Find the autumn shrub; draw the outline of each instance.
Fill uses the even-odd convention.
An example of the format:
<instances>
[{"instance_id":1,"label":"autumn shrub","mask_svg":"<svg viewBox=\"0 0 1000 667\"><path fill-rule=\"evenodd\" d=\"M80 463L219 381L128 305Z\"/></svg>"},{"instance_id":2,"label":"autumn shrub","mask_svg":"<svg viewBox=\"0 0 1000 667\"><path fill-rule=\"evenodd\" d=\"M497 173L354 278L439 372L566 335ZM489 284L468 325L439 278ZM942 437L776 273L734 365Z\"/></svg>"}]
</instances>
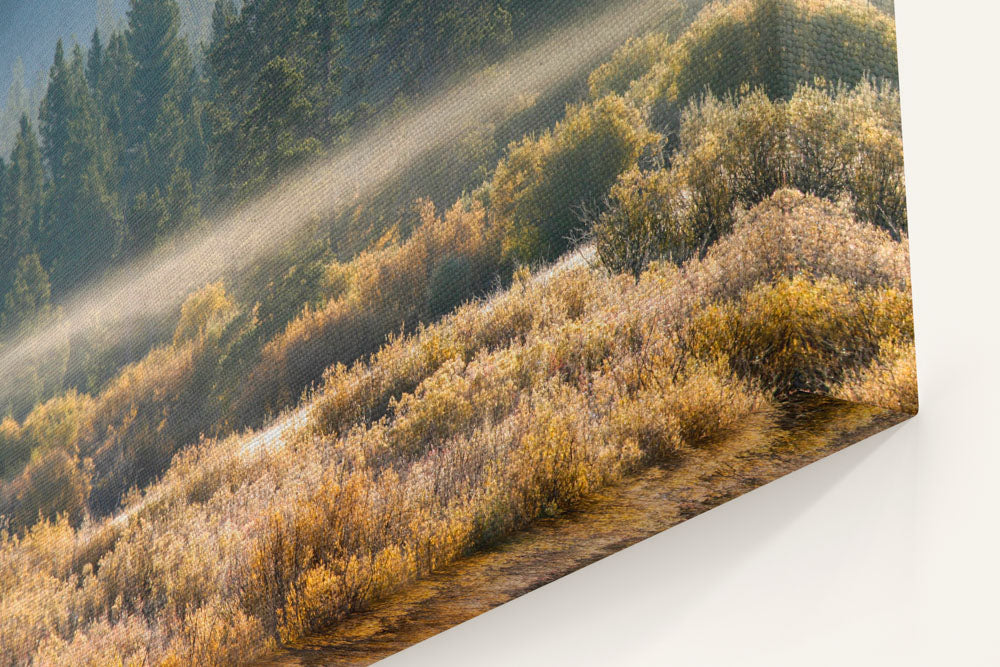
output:
<instances>
[{"instance_id":1,"label":"autumn shrub","mask_svg":"<svg viewBox=\"0 0 1000 667\"><path fill-rule=\"evenodd\" d=\"M740 209L751 208L786 186L833 201L848 200L856 218L887 230L897 241L907 233L906 207L898 91L864 82L853 89L800 86L789 101L771 101L760 89L721 99L708 95L685 111L680 132L680 146L669 168L646 171L634 169L623 175L612 189L606 211L592 217L592 235L603 263L611 271L641 272L654 258L663 257L679 262L705 253L708 247L730 232Z\"/></svg>"},{"instance_id":2,"label":"autumn shrub","mask_svg":"<svg viewBox=\"0 0 1000 667\"><path fill-rule=\"evenodd\" d=\"M704 259L686 268L685 277L693 297L687 301L700 304L713 300L736 299L756 285L807 274L816 278L830 276L859 287L890 287L901 292L910 292L910 271L907 245L893 240L887 232L856 220L847 205L827 201L791 190L780 190L764 202L737 216L733 232L709 249Z\"/></svg>"},{"instance_id":3,"label":"autumn shrub","mask_svg":"<svg viewBox=\"0 0 1000 667\"><path fill-rule=\"evenodd\" d=\"M631 334L634 320L648 321L656 310L646 298L656 293L648 284L630 288L610 277L595 283L594 273L582 268L563 285L588 284L608 293L595 300L600 306L579 313L570 307L550 323L528 330L498 348L482 347L469 356L452 351L433 370L427 365L415 389L390 400L382 420L362 422L331 440L329 428L309 428L301 443L336 442L336 465L325 470L320 492L263 521L262 535L241 577L242 606L263 621L282 642L314 631L476 547L485 546L541 515L557 514L591 492L646 464L664 460L738 430L768 429L773 411L765 393L712 364L676 364L661 353L649 364L629 360L647 345L655 346L661 332L655 327L647 328L649 339ZM320 397L335 395L350 371L340 370ZM529 303L538 311L546 287L527 286ZM369 375L400 355L372 358ZM424 333L407 344L428 350L430 338ZM660 417L670 420L666 426L642 425ZM628 381L630 365L644 381ZM447 329L457 325L451 318L434 327ZM312 414L329 417L330 405Z\"/></svg>"},{"instance_id":4,"label":"autumn shrub","mask_svg":"<svg viewBox=\"0 0 1000 667\"><path fill-rule=\"evenodd\" d=\"M620 173L636 163L643 151L656 144L656 136L648 131L639 113L618 96L610 95L595 102L569 109L565 119L550 132L513 144L499 164L488 189L490 213L504 226L504 253L506 257L528 263L554 259L569 247L572 235L579 230L579 207L594 204L607 194Z\"/></svg>"},{"instance_id":5,"label":"autumn shrub","mask_svg":"<svg viewBox=\"0 0 1000 667\"><path fill-rule=\"evenodd\" d=\"M198 433L194 425L202 407L197 378L199 367L207 361L204 357L207 351L203 342L191 341L180 345L155 349L143 360L125 369L95 400L95 407L88 433L81 445L81 451L94 459L97 475L95 479L93 505L102 514L110 511L129 487L145 483L163 469L178 448L195 440Z\"/></svg>"},{"instance_id":6,"label":"autumn shrub","mask_svg":"<svg viewBox=\"0 0 1000 667\"><path fill-rule=\"evenodd\" d=\"M175 329L173 339L174 345L208 336L218 338L225 325L236 315L236 307L220 282L209 285L191 294L182 305L180 317Z\"/></svg>"},{"instance_id":7,"label":"autumn shrub","mask_svg":"<svg viewBox=\"0 0 1000 667\"><path fill-rule=\"evenodd\" d=\"M486 212L479 202L462 200L440 217L430 202L421 205L422 224L404 244L363 254L353 262L350 271L352 285L338 298L333 299L319 309L307 309L278 336L264 347L260 359L234 397L230 410L238 423L254 423L263 414L277 411L295 401L302 390L320 379L326 368L337 363L350 363L379 349L389 335L401 331L411 331L417 324L488 290L499 267L498 239L486 222ZM444 267L458 263L465 267L458 288L446 289Z\"/></svg>"},{"instance_id":8,"label":"autumn shrub","mask_svg":"<svg viewBox=\"0 0 1000 667\"><path fill-rule=\"evenodd\" d=\"M618 182L613 186L605 209L590 219L590 235L601 263L612 273L627 273L637 279L653 260L662 258L681 263L695 255L701 248L699 234L683 211L683 184L674 171L663 169L647 171L633 168L621 176Z\"/></svg>"},{"instance_id":9,"label":"autumn shrub","mask_svg":"<svg viewBox=\"0 0 1000 667\"><path fill-rule=\"evenodd\" d=\"M919 407L915 351L912 341L908 343L889 338L881 342L878 355L868 367L852 370L832 392L837 397L852 401L886 408L909 414L916 414Z\"/></svg>"},{"instance_id":10,"label":"autumn shrub","mask_svg":"<svg viewBox=\"0 0 1000 667\"><path fill-rule=\"evenodd\" d=\"M639 388L616 403L611 417L612 439L633 444L653 460L671 462L681 458L686 450L710 444L742 430L766 432L774 417L774 409L766 394L752 383L739 380L723 365L716 362L705 363L686 361L674 350L667 350L653 356L641 365L638 378Z\"/></svg>"},{"instance_id":11,"label":"autumn shrub","mask_svg":"<svg viewBox=\"0 0 1000 667\"><path fill-rule=\"evenodd\" d=\"M49 449L36 452L18 476L0 488L0 516L5 517L11 530L21 531L34 524L39 518L51 520L64 513L76 527L82 522L87 511L89 494L91 489L92 466L88 460L81 461L79 457L63 449Z\"/></svg>"},{"instance_id":12,"label":"autumn shrub","mask_svg":"<svg viewBox=\"0 0 1000 667\"><path fill-rule=\"evenodd\" d=\"M840 87L830 90L800 86L785 108L787 135L788 183L803 192L830 199L846 193L852 200L857 218L887 229L897 240L907 232L907 223L900 109L898 90L886 84L875 85L866 81L852 89Z\"/></svg>"},{"instance_id":13,"label":"autumn shrub","mask_svg":"<svg viewBox=\"0 0 1000 667\"><path fill-rule=\"evenodd\" d=\"M591 99L598 100L610 94L623 95L627 93L632 83L640 79L658 63L666 59L669 53L669 43L666 35L654 32L639 38L631 38L612 55L611 59L597 68L589 75L588 83Z\"/></svg>"},{"instance_id":14,"label":"autumn shrub","mask_svg":"<svg viewBox=\"0 0 1000 667\"><path fill-rule=\"evenodd\" d=\"M576 319L591 311L607 306L608 292L595 289L593 282L582 279L587 272L586 266L567 269L560 263L550 270L554 273L546 280L533 280L519 273L510 289L491 297L488 308L477 302L463 306L434 326L419 329L412 338L393 337L381 350L369 359L362 359L349 368L342 365L331 367L324 376L324 381L314 400L311 412L311 428L325 435L342 434L353 425L377 419L383 415L393 400L416 389L419 384L445 364L455 360L470 362L479 351L509 346L512 342L521 340L533 330L550 326L555 322Z\"/></svg>"},{"instance_id":15,"label":"autumn shrub","mask_svg":"<svg viewBox=\"0 0 1000 667\"><path fill-rule=\"evenodd\" d=\"M690 213L701 229L713 224L724 229L731 223L734 207L752 207L786 184L803 192L832 200L847 195L853 200L855 215L860 219L888 230L898 239L907 231L898 90L864 81L855 87L827 89L803 85L798 87L789 101L771 101L759 90L721 101L709 96L687 110L682 123L680 152L676 160L678 170L690 189L694 210Z\"/></svg>"},{"instance_id":16,"label":"autumn shrub","mask_svg":"<svg viewBox=\"0 0 1000 667\"><path fill-rule=\"evenodd\" d=\"M31 443L25 438L20 425L17 421L10 417L5 417L0 423L0 485L6 479L22 469L24 464L28 461L31 453Z\"/></svg>"},{"instance_id":17,"label":"autumn shrub","mask_svg":"<svg viewBox=\"0 0 1000 667\"><path fill-rule=\"evenodd\" d=\"M718 97L738 91L741 87L760 88L772 99L786 99L792 96L799 84L821 78L829 82L852 85L869 76L895 82L898 78L894 21L883 13L853 0L738 0L734 2L717 2L706 7L691 26L670 49L670 53L633 87L631 95L649 110L652 128L672 136L678 131L684 107L707 90Z\"/></svg>"},{"instance_id":18,"label":"autumn shrub","mask_svg":"<svg viewBox=\"0 0 1000 667\"><path fill-rule=\"evenodd\" d=\"M23 436L35 451L42 451L52 449L61 449L72 455L78 454L80 450L80 439L90 424L94 414L95 402L90 396L72 390L64 394L56 397L36 407L25 419L22 432Z\"/></svg>"},{"instance_id":19,"label":"autumn shrub","mask_svg":"<svg viewBox=\"0 0 1000 667\"><path fill-rule=\"evenodd\" d=\"M759 284L738 300L712 304L695 314L689 325L686 344L695 358L725 360L740 377L751 378L776 391L808 390L812 391L829 390L850 370L864 365L876 356L882 339L905 340L912 337L912 303L908 294L892 288L858 290L838 278L828 277L815 280L802 275L791 278L784 278L773 284Z\"/></svg>"},{"instance_id":20,"label":"autumn shrub","mask_svg":"<svg viewBox=\"0 0 1000 667\"><path fill-rule=\"evenodd\" d=\"M520 270L510 288L484 301L468 303L436 323L391 339L381 351L349 367L336 366L325 376L306 427L265 449L243 452L244 437L204 441L179 455L159 483L130 498L130 514L73 531L64 518L0 542L0 603L2 641L17 647L22 660L81 663L126 660L173 664L247 661L272 646L325 628L475 549L490 545L542 516L558 515L589 494L651 464L671 464L728 442L761 442L774 427L775 401L757 365L713 344L713 332L728 341L735 326L756 341L786 334L751 320L741 306L751 300L773 310L791 300L805 341L833 336L842 345L856 345L844 337L868 317L884 338L906 340L902 301L882 297L905 287L905 247L874 227L856 222L846 207L783 190L738 219L733 233L682 267L656 262L636 280L605 274L572 256L533 275ZM829 377L822 365L838 353L819 344L815 375ZM791 349L768 366L771 377L788 368ZM51 564L33 571L22 564L34 560ZM46 591L44 600L19 593L34 589ZM881 339L872 345L872 356L886 347ZM897 321L899 331L888 331L882 322ZM61 545L49 552L38 540ZM842 240L827 243L830 229Z\"/></svg>"}]
</instances>

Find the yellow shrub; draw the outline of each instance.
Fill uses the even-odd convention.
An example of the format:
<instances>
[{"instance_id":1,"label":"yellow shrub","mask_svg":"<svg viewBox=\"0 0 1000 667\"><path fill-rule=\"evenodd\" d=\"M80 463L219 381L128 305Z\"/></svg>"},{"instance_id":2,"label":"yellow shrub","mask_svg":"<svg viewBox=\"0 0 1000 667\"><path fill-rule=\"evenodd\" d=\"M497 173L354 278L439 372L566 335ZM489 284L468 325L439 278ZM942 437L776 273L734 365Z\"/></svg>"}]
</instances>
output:
<instances>
[{"instance_id":1,"label":"yellow shrub","mask_svg":"<svg viewBox=\"0 0 1000 667\"><path fill-rule=\"evenodd\" d=\"M696 313L687 327L686 340L688 348L695 357L708 360L725 359L740 377L757 379L762 385L776 391L809 390L828 390L848 371L866 363L877 354L880 340L887 337L904 340L912 338L912 304L909 295L892 288L857 290L839 279L830 277L813 280L804 275L754 287L740 300L714 303Z\"/></svg>"},{"instance_id":2,"label":"yellow shrub","mask_svg":"<svg viewBox=\"0 0 1000 667\"><path fill-rule=\"evenodd\" d=\"M204 287L191 294L182 306L180 317L173 336L174 345L206 336L219 337L224 326L236 315L236 307L227 294L221 281Z\"/></svg>"},{"instance_id":3,"label":"yellow shrub","mask_svg":"<svg viewBox=\"0 0 1000 667\"><path fill-rule=\"evenodd\" d=\"M688 267L685 276L693 299L735 299L756 285L805 274L816 277L831 276L858 287L891 287L902 292L909 292L909 258L906 244L893 241L886 232L856 221L846 207L789 190L781 190L769 199L738 217L733 233L710 248L704 260Z\"/></svg>"},{"instance_id":4,"label":"yellow shrub","mask_svg":"<svg viewBox=\"0 0 1000 667\"><path fill-rule=\"evenodd\" d=\"M835 396L848 400L895 410L909 414L916 414L919 408L915 352L913 343L906 343L890 338L882 342L878 356L870 366L850 372L841 384L832 391Z\"/></svg>"},{"instance_id":5,"label":"yellow shrub","mask_svg":"<svg viewBox=\"0 0 1000 667\"><path fill-rule=\"evenodd\" d=\"M622 46L617 49L610 60L593 71L588 78L588 82L591 98L595 100L610 94L624 95L629 89L632 83L641 78L657 63L665 60L669 53L669 46L667 36L661 33L651 33L641 38L631 38Z\"/></svg>"},{"instance_id":6,"label":"yellow shrub","mask_svg":"<svg viewBox=\"0 0 1000 667\"><path fill-rule=\"evenodd\" d=\"M34 409L25 420L22 432L35 449L61 449L73 455L78 454L80 447L80 437L85 434L94 415L96 403L90 396L72 391L52 399Z\"/></svg>"},{"instance_id":7,"label":"yellow shrub","mask_svg":"<svg viewBox=\"0 0 1000 667\"><path fill-rule=\"evenodd\" d=\"M649 108L653 128L672 134L678 129L682 109L707 89L718 96L737 91L741 86L761 87L771 99L790 98L799 82L811 82L818 77L830 82L856 83L866 76L894 81L898 79L894 20L856 0L736 0L731 2L715 2L708 6L670 49L670 55L655 67L631 93Z\"/></svg>"},{"instance_id":8,"label":"yellow shrub","mask_svg":"<svg viewBox=\"0 0 1000 667\"><path fill-rule=\"evenodd\" d=\"M489 189L490 211L505 226L504 251L506 257L529 263L558 257L569 245L569 236L579 229L579 208L583 205L593 204L607 194L619 174L634 164L644 150L656 142L657 137L648 131L639 113L618 96L610 95L590 104L568 110L565 120L556 125L554 130L511 146L506 157L499 163Z\"/></svg>"}]
</instances>

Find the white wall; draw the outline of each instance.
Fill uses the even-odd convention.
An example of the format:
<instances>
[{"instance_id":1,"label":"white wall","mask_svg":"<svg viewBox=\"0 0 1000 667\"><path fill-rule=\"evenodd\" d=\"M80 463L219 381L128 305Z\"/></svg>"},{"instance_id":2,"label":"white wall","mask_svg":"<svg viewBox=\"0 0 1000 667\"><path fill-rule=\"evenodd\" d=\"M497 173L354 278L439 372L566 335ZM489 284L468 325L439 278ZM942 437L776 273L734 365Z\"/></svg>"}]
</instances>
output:
<instances>
[{"instance_id":1,"label":"white wall","mask_svg":"<svg viewBox=\"0 0 1000 667\"><path fill-rule=\"evenodd\" d=\"M1000 372L1000 185L997 90L1000 85L1000 9L983 0L897 0L897 7L922 411L919 417L412 648L385 662L397 666L534 665L790 665L1000 665L1000 438L997 434Z\"/></svg>"}]
</instances>

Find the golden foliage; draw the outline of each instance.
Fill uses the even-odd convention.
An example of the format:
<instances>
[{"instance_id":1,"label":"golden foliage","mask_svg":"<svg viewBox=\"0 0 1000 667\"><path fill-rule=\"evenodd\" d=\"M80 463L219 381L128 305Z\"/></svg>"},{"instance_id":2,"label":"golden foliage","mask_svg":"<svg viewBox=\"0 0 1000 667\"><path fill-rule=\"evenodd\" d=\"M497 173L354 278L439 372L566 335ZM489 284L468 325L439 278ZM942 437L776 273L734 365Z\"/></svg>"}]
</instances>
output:
<instances>
[{"instance_id":1,"label":"golden foliage","mask_svg":"<svg viewBox=\"0 0 1000 667\"><path fill-rule=\"evenodd\" d=\"M611 94L623 95L627 93L632 83L642 78L658 63L667 59L670 47L666 36L660 33L651 33L640 38L631 38L622 46L617 49L610 60L593 71L587 80L591 98L596 100Z\"/></svg>"},{"instance_id":2,"label":"golden foliage","mask_svg":"<svg viewBox=\"0 0 1000 667\"><path fill-rule=\"evenodd\" d=\"M218 337L224 327L236 314L236 306L226 293L223 286L221 282L208 285L190 295L182 306L179 320L172 340L175 346L185 342L198 339L205 336Z\"/></svg>"},{"instance_id":3,"label":"golden foliage","mask_svg":"<svg viewBox=\"0 0 1000 667\"><path fill-rule=\"evenodd\" d=\"M648 131L638 111L616 95L609 95L595 102L569 109L565 119L550 132L511 145L506 156L498 165L488 191L491 214L504 225L504 256L527 263L557 257L569 247L569 238L579 226L579 207L593 203L607 193L620 173L635 163L643 152L657 143L658 136Z\"/></svg>"},{"instance_id":4,"label":"golden foliage","mask_svg":"<svg viewBox=\"0 0 1000 667\"><path fill-rule=\"evenodd\" d=\"M887 338L898 340L912 339L912 303L908 293L891 288L857 290L838 278L826 277L814 280L805 275L782 279L774 284L759 284L739 300L712 304L695 314L689 325L686 341L691 352L700 359L725 359L739 376L758 380L762 385L777 391L830 389L846 371L865 364L877 355L880 340Z\"/></svg>"},{"instance_id":5,"label":"golden foliage","mask_svg":"<svg viewBox=\"0 0 1000 667\"><path fill-rule=\"evenodd\" d=\"M843 382L832 391L835 396L852 401L891 409L910 414L917 414L919 407L915 350L912 341L908 343L889 338L881 342L878 358L868 367L855 370L847 374Z\"/></svg>"}]
</instances>

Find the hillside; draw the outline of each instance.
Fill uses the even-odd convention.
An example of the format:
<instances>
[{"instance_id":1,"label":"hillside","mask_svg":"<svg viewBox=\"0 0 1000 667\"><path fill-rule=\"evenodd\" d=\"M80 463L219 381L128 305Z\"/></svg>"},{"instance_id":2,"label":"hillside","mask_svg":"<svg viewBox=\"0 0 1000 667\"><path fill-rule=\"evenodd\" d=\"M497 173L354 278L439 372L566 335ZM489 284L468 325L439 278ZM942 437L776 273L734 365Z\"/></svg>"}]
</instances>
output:
<instances>
[{"instance_id":1,"label":"hillside","mask_svg":"<svg viewBox=\"0 0 1000 667\"><path fill-rule=\"evenodd\" d=\"M246 657L266 648L268 636L288 641L327 624L462 554L500 539L538 516L555 514L594 491L655 463L676 460L729 435L746 444L765 437L782 412L782 391L800 381L782 370L809 368L807 382L822 381L843 396L879 387L872 397L894 409L914 382L906 246L855 220L842 208L786 190L749 213L731 235L681 269L659 263L637 282L584 264L536 282L525 277L487 302L471 304L411 337L396 339L369 362L334 370L311 403L308 422L277 446L242 457L240 439L205 442L185 453L129 519L72 529L65 520L41 524L22 540L9 538L0 552L4 644L32 652L43 637L50 661L96 655L189 661L198 655ZM762 367L719 355L736 341L749 357L774 343L765 329L732 319L728 309L751 299L757 308L733 311L794 328L803 337ZM71 625L60 629L44 619L59 610L78 610ZM21 589L50 591L42 607L15 593ZM831 224L841 232L834 248L823 241ZM757 339L739 340L740 331L760 332ZM817 352L851 349L850 358ZM770 309L782 309L785 319L768 318ZM24 567L25 557L49 567Z\"/></svg>"},{"instance_id":2,"label":"hillside","mask_svg":"<svg viewBox=\"0 0 1000 667\"><path fill-rule=\"evenodd\" d=\"M834 0L733 0L691 15L650 13L672 29L617 39L618 49L566 78L529 72L560 90L491 127L487 144L427 175L421 171L455 146L453 142L404 165L380 192L332 215L304 215L304 234L186 295L124 365L114 350L80 347L107 376L88 385L46 384L0 424L0 643L10 648L0 663L225 664L244 661L321 630L432 573L658 466L712 467L724 441L756 453L782 439L802 395L821 393L873 406L870 416L917 411L901 130L892 19L863 3ZM237 62L225 50L260 41L253 16L264 4L248 2L229 21L214 58L234 66L219 83L241 93L256 64ZM773 51L760 21L776 11L801 38L777 82L759 76ZM285 180L267 211L277 211L299 192L319 193L337 160L300 173L307 189ZM844 438L836 419L829 433L802 432L805 450L787 441L788 459L804 463ZM243 169L263 157L232 161L227 196L280 177ZM848 34L833 64L809 50L820 24ZM24 365L21 388L46 378L45 369L73 367L72 357L49 353ZM389 38L420 22L415 1L382 14ZM738 35L744 70L722 72L705 62ZM253 95L227 99L231 131L256 114ZM302 126L280 137L281 151L324 135L330 127ZM46 274L42 261L21 262L13 294L31 296L27 277ZM306 83L328 59L318 51L286 75ZM339 104L327 80L305 96L329 111ZM386 86L397 92L430 80L400 70ZM353 130L341 138L356 156L390 144L352 142ZM276 38L260 69L288 63ZM429 64L425 75L458 76L461 69ZM482 82L504 70L493 64L470 80Z\"/></svg>"}]
</instances>

